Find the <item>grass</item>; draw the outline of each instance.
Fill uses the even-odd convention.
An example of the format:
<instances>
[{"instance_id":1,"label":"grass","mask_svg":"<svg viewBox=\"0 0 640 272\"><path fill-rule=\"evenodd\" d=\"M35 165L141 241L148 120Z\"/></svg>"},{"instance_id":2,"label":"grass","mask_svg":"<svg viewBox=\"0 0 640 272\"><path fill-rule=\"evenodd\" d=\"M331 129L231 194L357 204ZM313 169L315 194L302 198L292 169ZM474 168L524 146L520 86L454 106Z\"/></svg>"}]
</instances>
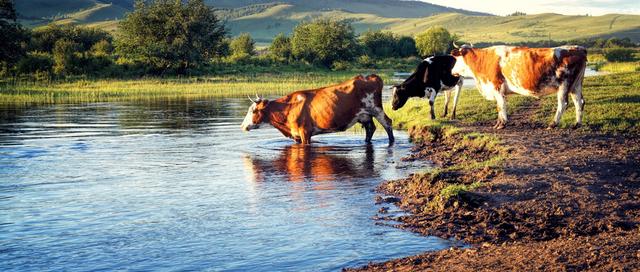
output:
<instances>
[{"instance_id":1,"label":"grass","mask_svg":"<svg viewBox=\"0 0 640 272\"><path fill-rule=\"evenodd\" d=\"M607 62L600 65L598 65L598 71L600 71L610 73L615 73L636 72L640 72L640 62Z\"/></svg>"},{"instance_id":2,"label":"grass","mask_svg":"<svg viewBox=\"0 0 640 272\"><path fill-rule=\"evenodd\" d=\"M626 73L613 74L586 78L584 84L584 98L586 103L584 111L584 123L585 129L610 133L623 133L632 135L640 133L640 72L630 72ZM554 96L542 98L542 109L539 114L534 117L535 120L542 122L548 122L556 108L556 100ZM561 121L561 127L567 127L573 124L575 117L573 104L569 103L570 104Z\"/></svg>"},{"instance_id":3,"label":"grass","mask_svg":"<svg viewBox=\"0 0 640 272\"><path fill-rule=\"evenodd\" d=\"M276 74L263 73L259 74L228 75L182 78L152 78L123 80L101 79L77 79L65 81L37 82L29 79L25 80L15 79L0 81L0 104L41 104L64 103L153 100L168 99L197 99L217 97L241 97L258 94L286 94L296 90L314 88L334 84L348 79L359 73L351 71L334 72L330 71L319 72Z\"/></svg>"}]
</instances>

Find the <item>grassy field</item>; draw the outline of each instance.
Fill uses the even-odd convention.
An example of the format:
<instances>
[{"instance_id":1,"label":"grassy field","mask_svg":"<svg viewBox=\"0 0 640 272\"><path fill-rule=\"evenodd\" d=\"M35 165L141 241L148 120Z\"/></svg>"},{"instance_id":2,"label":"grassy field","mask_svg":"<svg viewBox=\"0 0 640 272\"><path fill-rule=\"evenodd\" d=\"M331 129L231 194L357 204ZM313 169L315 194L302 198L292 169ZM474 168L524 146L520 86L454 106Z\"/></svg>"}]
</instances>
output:
<instances>
[{"instance_id":1,"label":"grassy field","mask_svg":"<svg viewBox=\"0 0 640 272\"><path fill-rule=\"evenodd\" d=\"M0 104L41 104L64 103L118 101L143 100L178 99L192 99L216 97L243 97L247 95L264 94L286 94L296 90L320 87L341 82L359 74L359 71L343 71L339 72L327 71L318 72L275 74L264 73L258 74L226 75L183 78L156 78L121 80L97 79L80 79L64 81L42 82L35 82L31 80L13 80L0 81ZM385 74L379 74L384 79L389 77Z\"/></svg>"},{"instance_id":2,"label":"grassy field","mask_svg":"<svg viewBox=\"0 0 640 272\"><path fill-rule=\"evenodd\" d=\"M255 9L255 12L239 17L232 17L227 23L232 35L247 32L259 42L270 42L279 32L290 33L295 25L302 21L307 21L318 18L329 18L350 21L358 32L370 29L385 29L401 35L414 35L434 25L444 26L451 32L470 42L514 42L548 40L563 40L598 37L628 37L635 41L640 40L640 15L631 15L611 14L600 16L571 16L556 14L539 14L520 16L480 16L472 12L452 9L421 3L369 3L354 1L343 1L332 0L326 1L295 2L275 4L265 9ZM57 16L57 23L72 23L97 27L112 31L117 28L116 18L122 18L131 7L85 0L76 2L65 0L46 1L38 0L18 1L18 11L35 18L46 16ZM36 24L39 21L28 21L24 18L25 23ZM237 7L241 4L236 4L226 3L232 7ZM217 1L208 1L215 6Z\"/></svg>"},{"instance_id":3,"label":"grassy field","mask_svg":"<svg viewBox=\"0 0 640 272\"><path fill-rule=\"evenodd\" d=\"M636 134L640 133L640 72L630 72L628 73L613 74L586 78L584 85L584 98L586 102L584 114L584 129L612 133L619 133ZM462 123L473 123L479 121L494 121L497 117L495 102L485 100L476 89L465 89L461 95L458 108L458 121L450 121L440 117L444 105L443 97L438 97L436 103L436 114L439 118L435 121L429 120L429 108L427 100L412 99L401 109L395 112L388 110L387 112L394 121L394 126L401 128L407 128L415 125L420 126L447 126ZM556 109L556 99L553 95L541 99L541 109L538 114L532 117L532 122L549 123ZM508 110L511 115L524 105L533 103L534 99L517 95L508 96ZM574 108L571 102L561 121L561 127L565 128L571 126L575 120Z\"/></svg>"}]
</instances>

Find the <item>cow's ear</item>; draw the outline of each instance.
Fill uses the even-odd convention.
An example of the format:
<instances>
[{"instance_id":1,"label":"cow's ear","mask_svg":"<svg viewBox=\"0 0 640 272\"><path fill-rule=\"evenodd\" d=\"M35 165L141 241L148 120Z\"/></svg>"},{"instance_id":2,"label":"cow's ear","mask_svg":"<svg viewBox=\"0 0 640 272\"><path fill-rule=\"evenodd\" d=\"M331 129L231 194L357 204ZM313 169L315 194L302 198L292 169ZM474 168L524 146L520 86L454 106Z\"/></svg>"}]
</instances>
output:
<instances>
[{"instance_id":1,"label":"cow's ear","mask_svg":"<svg viewBox=\"0 0 640 272\"><path fill-rule=\"evenodd\" d=\"M427 84L425 83L427 83L429 70L428 67L426 67L423 78L423 83Z\"/></svg>"}]
</instances>

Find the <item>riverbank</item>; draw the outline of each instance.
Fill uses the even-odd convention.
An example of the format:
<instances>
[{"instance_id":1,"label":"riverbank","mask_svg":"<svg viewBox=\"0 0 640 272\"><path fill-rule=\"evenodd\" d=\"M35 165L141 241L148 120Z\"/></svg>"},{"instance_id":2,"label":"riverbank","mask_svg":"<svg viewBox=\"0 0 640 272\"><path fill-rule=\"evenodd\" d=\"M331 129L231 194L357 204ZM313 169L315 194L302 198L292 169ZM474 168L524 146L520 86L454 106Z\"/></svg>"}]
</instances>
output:
<instances>
[{"instance_id":1,"label":"riverbank","mask_svg":"<svg viewBox=\"0 0 640 272\"><path fill-rule=\"evenodd\" d=\"M556 97L537 100L519 97L509 97L511 118L509 127L498 132L490 128L495 116L492 102L482 100L476 92L464 91L459 109L460 121L428 122L426 102L413 102L392 116L398 126L408 128L417 145L411 160L431 159L438 166L434 171L414 174L405 179L389 181L380 186L380 192L400 197L399 206L412 214L394 219L400 222L398 226L418 233L462 240L470 244L470 248L439 251L370 265L356 269L366 271L409 271L432 270L446 271L511 270L541 271L554 270L635 270L640 268L640 141L638 137L640 117L640 72L588 78L585 82L585 127L576 130L568 129L545 130L546 121L551 118ZM571 106L563 119L564 128L570 125L574 118Z\"/></svg>"},{"instance_id":2,"label":"riverbank","mask_svg":"<svg viewBox=\"0 0 640 272\"><path fill-rule=\"evenodd\" d=\"M163 100L180 99L202 99L220 97L244 97L248 95L263 94L287 94L296 90L314 88L344 81L358 74L372 73L373 71L362 70L342 71L318 70L309 71L278 73L244 73L240 75L227 74L193 77L153 77L137 79L94 79L81 77L55 81L37 81L29 78L25 79L6 79L0 81L0 104L42 104L126 101ZM389 79L390 70L378 73L385 80Z\"/></svg>"}]
</instances>

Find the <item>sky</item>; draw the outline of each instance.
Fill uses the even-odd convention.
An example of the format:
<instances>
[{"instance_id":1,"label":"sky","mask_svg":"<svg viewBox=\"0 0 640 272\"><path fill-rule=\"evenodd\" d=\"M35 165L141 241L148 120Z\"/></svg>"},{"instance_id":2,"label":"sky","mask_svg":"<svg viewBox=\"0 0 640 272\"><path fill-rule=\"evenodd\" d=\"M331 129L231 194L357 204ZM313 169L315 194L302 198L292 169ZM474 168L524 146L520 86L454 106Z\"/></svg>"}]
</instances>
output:
<instances>
[{"instance_id":1,"label":"sky","mask_svg":"<svg viewBox=\"0 0 640 272\"><path fill-rule=\"evenodd\" d=\"M506 15L518 11L524 12L528 14L547 13L557 13L569 15L582 15L586 14L595 15L601 15L611 13L636 14L640 14L640 0L541 0L479 0L423 0L421 1L450 7L490 13L498 15Z\"/></svg>"}]
</instances>

